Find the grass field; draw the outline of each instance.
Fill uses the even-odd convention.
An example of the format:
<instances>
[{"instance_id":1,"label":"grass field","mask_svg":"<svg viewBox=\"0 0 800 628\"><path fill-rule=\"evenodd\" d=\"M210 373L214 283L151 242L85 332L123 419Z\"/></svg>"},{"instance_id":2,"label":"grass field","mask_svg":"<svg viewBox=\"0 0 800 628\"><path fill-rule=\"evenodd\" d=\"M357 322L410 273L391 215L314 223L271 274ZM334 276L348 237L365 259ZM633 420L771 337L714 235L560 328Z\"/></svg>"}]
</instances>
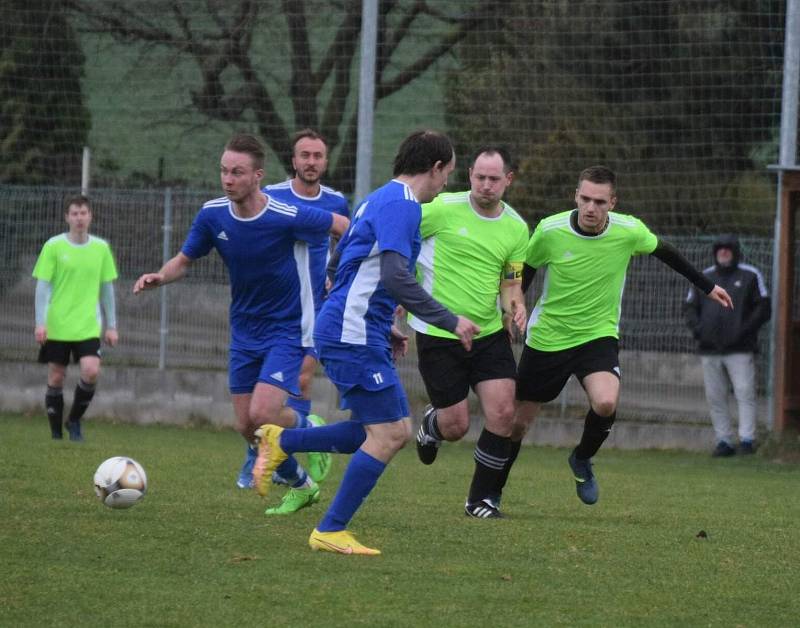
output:
<instances>
[{"instance_id":1,"label":"grass field","mask_svg":"<svg viewBox=\"0 0 800 628\"><path fill-rule=\"evenodd\" d=\"M504 499L505 521L471 520L461 513L472 464L470 445L447 446L433 467L418 464L412 446L401 452L352 524L360 539L384 551L378 558L337 556L309 551L306 539L332 496L346 462L338 458L320 505L280 520L263 516L264 501L232 486L243 449L238 436L228 431L89 423L85 444L50 441L45 419L1 416L0 433L0 626L557 626L797 626L800 609L796 588L800 573L799 499L800 468L755 457L713 460L706 455L672 452L602 451L595 461L602 499L592 508L578 502L566 462L567 450L524 447ZM144 501L127 512L104 508L93 494L92 477L97 464L115 454L139 459L149 473L150 489Z\"/></svg>"}]
</instances>

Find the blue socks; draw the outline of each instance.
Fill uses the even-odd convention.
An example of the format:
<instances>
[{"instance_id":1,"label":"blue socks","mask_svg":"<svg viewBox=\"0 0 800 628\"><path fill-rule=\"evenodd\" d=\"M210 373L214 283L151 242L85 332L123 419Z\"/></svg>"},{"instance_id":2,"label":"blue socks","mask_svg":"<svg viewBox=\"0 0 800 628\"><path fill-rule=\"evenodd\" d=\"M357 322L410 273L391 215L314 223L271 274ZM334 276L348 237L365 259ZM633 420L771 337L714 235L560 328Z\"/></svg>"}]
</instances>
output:
<instances>
[{"instance_id":1,"label":"blue socks","mask_svg":"<svg viewBox=\"0 0 800 628\"><path fill-rule=\"evenodd\" d=\"M359 449L352 457L347 467L339 489L328 510L317 528L321 532L332 532L346 529L347 525L370 492L374 487L387 465Z\"/></svg>"},{"instance_id":2,"label":"blue socks","mask_svg":"<svg viewBox=\"0 0 800 628\"><path fill-rule=\"evenodd\" d=\"M305 428L312 427L312 425L307 418L311 411L311 401L309 400L292 397L291 396L287 398L286 406L294 410L297 419L294 427L299 428Z\"/></svg>"},{"instance_id":3,"label":"blue socks","mask_svg":"<svg viewBox=\"0 0 800 628\"><path fill-rule=\"evenodd\" d=\"M287 429L282 432L280 440L281 447L289 454L300 452L324 452L350 454L356 452L366 438L366 433L362 425L355 421L348 420L310 429Z\"/></svg>"},{"instance_id":4,"label":"blue socks","mask_svg":"<svg viewBox=\"0 0 800 628\"><path fill-rule=\"evenodd\" d=\"M308 479L308 475L293 456L289 456L286 460L277 467L276 472L280 478L290 486L294 488L299 488L303 486Z\"/></svg>"},{"instance_id":5,"label":"blue socks","mask_svg":"<svg viewBox=\"0 0 800 628\"><path fill-rule=\"evenodd\" d=\"M290 456L287 460L278 467L275 472L278 478L293 488L298 488L304 485L308 477L306 471L302 468L294 457ZM296 417L295 428L302 429L313 427L313 424L307 419L311 409L311 401L290 396L287 400L286 405L294 411Z\"/></svg>"}]
</instances>

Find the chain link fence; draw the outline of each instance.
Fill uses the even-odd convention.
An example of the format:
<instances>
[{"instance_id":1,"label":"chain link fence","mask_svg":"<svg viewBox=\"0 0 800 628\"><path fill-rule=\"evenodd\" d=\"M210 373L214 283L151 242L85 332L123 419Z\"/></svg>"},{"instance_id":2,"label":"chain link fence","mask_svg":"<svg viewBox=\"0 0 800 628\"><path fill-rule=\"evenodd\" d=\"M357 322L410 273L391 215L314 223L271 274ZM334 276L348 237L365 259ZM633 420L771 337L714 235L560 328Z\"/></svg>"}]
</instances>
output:
<instances>
[{"instance_id":1,"label":"chain link fence","mask_svg":"<svg viewBox=\"0 0 800 628\"><path fill-rule=\"evenodd\" d=\"M95 190L92 194L94 209L93 233L110 241L120 273L116 286L120 345L105 350L106 364L173 369L227 369L229 287L226 270L216 253L194 263L185 279L159 290L133 296L132 284L141 273L157 271L165 259L178 252L194 216L204 201L218 195L211 191L169 189L165 190ZM683 322L681 306L690 285L685 279L652 257L644 256L632 260L626 284L621 323L621 362L624 383L619 410L620 419L699 422L707 420L701 371L691 335ZM0 186L0 307L3 313L0 328L0 359L8 361L33 361L37 350L33 335L35 280L30 276L39 250L48 238L63 230L63 200L70 190L50 187ZM774 245L768 238L742 237L743 259L761 269L769 286ZM711 265L711 236L667 236L699 269ZM425 403L425 392L417 370L413 334L410 355L399 364L408 395L416 409ZM549 414L575 416L572 408L585 406L584 393L573 379L559 399L550 404ZM759 388L763 396L767 391L768 331L761 334L762 349L758 358ZM529 312L540 287L541 272L527 294Z\"/></svg>"}]
</instances>

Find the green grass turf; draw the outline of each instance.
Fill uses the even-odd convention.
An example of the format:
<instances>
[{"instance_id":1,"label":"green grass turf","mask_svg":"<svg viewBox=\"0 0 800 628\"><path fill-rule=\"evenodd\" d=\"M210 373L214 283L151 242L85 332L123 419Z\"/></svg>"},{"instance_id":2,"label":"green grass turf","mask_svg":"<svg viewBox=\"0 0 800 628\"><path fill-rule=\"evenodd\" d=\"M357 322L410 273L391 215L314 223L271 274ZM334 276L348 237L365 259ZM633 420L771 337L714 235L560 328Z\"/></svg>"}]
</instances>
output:
<instances>
[{"instance_id":1,"label":"green grass turf","mask_svg":"<svg viewBox=\"0 0 800 628\"><path fill-rule=\"evenodd\" d=\"M567 450L524 447L504 498L505 521L465 518L462 507L473 463L470 444L447 445L432 468L418 464L412 445L399 454L351 526L361 540L384 551L382 557L346 557L310 551L306 537L326 509L346 462L338 457L319 504L287 518L263 517L264 506L277 501L281 491L276 488L266 501L233 485L244 450L238 435L228 431L88 422L85 443L51 442L44 417L1 416L0 433L0 626L553 626L795 626L800 613L796 584L800 581L799 468L755 457L718 460L697 453L602 451L595 461L602 497L595 507L579 503L566 462ZM113 511L95 498L91 478L100 461L114 455L128 455L143 463L151 481L146 499L129 511Z\"/></svg>"}]
</instances>

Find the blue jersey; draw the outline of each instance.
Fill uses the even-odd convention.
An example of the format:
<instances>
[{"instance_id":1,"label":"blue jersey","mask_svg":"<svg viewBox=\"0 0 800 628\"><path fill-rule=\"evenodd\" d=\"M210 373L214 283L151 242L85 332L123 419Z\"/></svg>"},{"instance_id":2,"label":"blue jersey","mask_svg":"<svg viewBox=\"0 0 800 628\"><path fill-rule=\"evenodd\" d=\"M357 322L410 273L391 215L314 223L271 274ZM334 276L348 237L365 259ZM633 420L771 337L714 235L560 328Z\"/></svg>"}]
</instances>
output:
<instances>
[{"instance_id":1,"label":"blue jersey","mask_svg":"<svg viewBox=\"0 0 800 628\"><path fill-rule=\"evenodd\" d=\"M331 228L332 220L330 213L311 208L288 205L270 197L264 209L254 218L237 217L228 198L223 197L206 202L195 218L181 250L189 258L196 259L208 254L215 247L228 269L231 287L230 321L231 333L231 346L239 349L262 350L278 338L290 339L308 347L313 344L314 313L306 242L316 241Z\"/></svg>"},{"instance_id":2,"label":"blue jersey","mask_svg":"<svg viewBox=\"0 0 800 628\"><path fill-rule=\"evenodd\" d=\"M349 217L349 210L347 201L341 193L326 186L320 186L320 191L315 197L309 197L298 194L292 188L291 180L287 180L280 183L266 186L263 191L271 197L291 205L304 205ZM310 269L315 306L317 313L322 305L325 294L326 267L328 262L330 241L327 232L314 241L308 243L309 251Z\"/></svg>"},{"instance_id":3,"label":"blue jersey","mask_svg":"<svg viewBox=\"0 0 800 628\"><path fill-rule=\"evenodd\" d=\"M412 276L421 244L420 228L421 206L408 186L395 179L368 195L355 212L349 229L339 244L341 255L333 287L318 317L314 335L317 344L342 343L359 345L390 346L390 332L396 303L380 281L380 254L384 251L395 251L408 259L408 269Z\"/></svg>"}]
</instances>

